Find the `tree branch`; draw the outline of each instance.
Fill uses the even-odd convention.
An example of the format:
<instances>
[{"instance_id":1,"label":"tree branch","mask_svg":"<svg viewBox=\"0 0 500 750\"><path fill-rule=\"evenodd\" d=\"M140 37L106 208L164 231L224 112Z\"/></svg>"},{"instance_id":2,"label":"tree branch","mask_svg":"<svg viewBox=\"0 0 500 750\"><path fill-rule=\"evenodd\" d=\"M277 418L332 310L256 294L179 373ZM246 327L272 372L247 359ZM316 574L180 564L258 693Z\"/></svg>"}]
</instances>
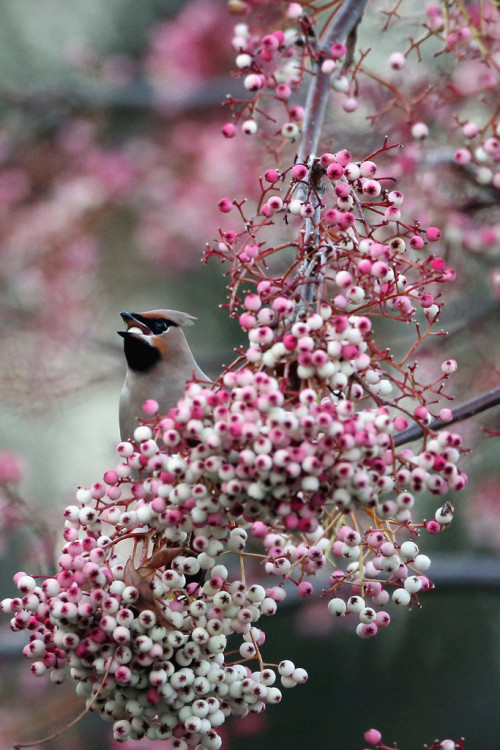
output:
<instances>
[{"instance_id":1,"label":"tree branch","mask_svg":"<svg viewBox=\"0 0 500 750\"><path fill-rule=\"evenodd\" d=\"M298 157L299 163L306 163L311 156L316 154L324 117L328 92L330 86L331 76L321 72L321 65L318 61L313 63L313 70L305 107L305 117ZM366 0L346 0L334 17L325 37L324 46L329 49L333 43L344 40L360 20L366 4Z\"/></svg>"},{"instance_id":2,"label":"tree branch","mask_svg":"<svg viewBox=\"0 0 500 750\"><path fill-rule=\"evenodd\" d=\"M463 421L484 411L500 404L500 387L499 387L473 399L452 410L453 418L446 422L436 418L431 421L429 425L424 428L419 425L414 425L398 435L394 438L394 445L397 446L413 441L422 437L428 431L438 431L449 426L454 423Z\"/></svg>"}]
</instances>

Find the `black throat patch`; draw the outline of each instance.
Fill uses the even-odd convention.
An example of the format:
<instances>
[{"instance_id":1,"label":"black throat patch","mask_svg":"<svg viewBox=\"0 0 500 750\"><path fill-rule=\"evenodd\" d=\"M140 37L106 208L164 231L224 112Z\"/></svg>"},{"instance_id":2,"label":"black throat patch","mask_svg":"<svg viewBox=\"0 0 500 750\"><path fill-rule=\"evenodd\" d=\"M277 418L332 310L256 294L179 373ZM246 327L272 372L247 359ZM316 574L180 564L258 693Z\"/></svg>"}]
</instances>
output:
<instances>
[{"instance_id":1,"label":"black throat patch","mask_svg":"<svg viewBox=\"0 0 500 750\"><path fill-rule=\"evenodd\" d=\"M139 372L145 372L151 369L160 359L160 352L155 347L131 334L125 332L120 334L124 337L124 351L128 366L134 371Z\"/></svg>"}]
</instances>

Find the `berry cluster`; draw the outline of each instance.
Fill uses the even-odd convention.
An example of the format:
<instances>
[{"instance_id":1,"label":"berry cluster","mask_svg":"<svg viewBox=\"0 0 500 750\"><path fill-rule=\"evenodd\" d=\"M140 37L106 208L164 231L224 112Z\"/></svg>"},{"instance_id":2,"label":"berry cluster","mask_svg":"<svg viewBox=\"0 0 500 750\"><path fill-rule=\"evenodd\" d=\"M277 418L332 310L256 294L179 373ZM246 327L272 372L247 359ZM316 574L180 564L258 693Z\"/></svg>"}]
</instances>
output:
<instances>
[{"instance_id":1,"label":"berry cluster","mask_svg":"<svg viewBox=\"0 0 500 750\"><path fill-rule=\"evenodd\" d=\"M302 88L304 73L311 61L317 62L322 72L332 77L332 86L345 94L350 87L346 78L340 74L347 49L343 43L337 41L328 48L323 48L316 37L313 18L305 14L302 6L298 3L290 3L286 11L283 29L279 28L265 34L253 32L248 23L238 23L235 27L232 43L236 53L236 75L243 77L244 88L253 95L250 100L236 100L232 98L228 102L234 110L242 132L247 135L255 135L263 125L273 125L270 134L281 140L294 140L299 136L304 118L304 107L299 104L293 104L294 93ZM233 122L227 122L222 129L224 137L231 138L237 134L237 127ZM354 111L357 107L356 99L347 96L343 104L345 111Z\"/></svg>"},{"instance_id":2,"label":"berry cluster","mask_svg":"<svg viewBox=\"0 0 500 750\"><path fill-rule=\"evenodd\" d=\"M294 296L316 299L327 306L319 313L328 318L332 310L366 314L376 313L406 321L415 320L416 304L422 310L429 324L436 322L440 308L437 296L429 287L434 281L440 284L455 281L456 273L439 257L421 257L425 244L439 241L440 230L433 226L424 228L418 223L405 222L402 215L403 192L385 187L395 182L391 174L382 172L375 160L395 148L386 144L365 159L355 160L348 150L322 154L308 165L298 163L286 169L270 169L265 172L257 214L247 213L245 204L223 198L218 202L221 212L239 211L246 229L239 234L233 231L221 232L220 241L207 251L207 257L214 255L233 263L231 309L236 310L238 306L237 292L242 281L254 281L259 296L249 295L241 305L247 313L239 322L247 330L274 326L295 308ZM271 274L265 271L271 256L288 248L296 249L296 257L285 275ZM251 343L265 345L272 340L264 330L260 341L257 332L252 333ZM281 232L281 242L275 242L278 224ZM301 223L305 226L305 232L296 232ZM288 242L282 241L294 231Z\"/></svg>"},{"instance_id":3,"label":"berry cluster","mask_svg":"<svg viewBox=\"0 0 500 750\"><path fill-rule=\"evenodd\" d=\"M431 562L414 541L423 529L433 535L453 520L453 506L446 500L430 520L421 519L415 497L425 491L439 496L464 487L467 478L457 467L462 439L451 431L431 432L431 405L456 367L454 359L443 362L440 376L430 384L420 383L408 355L399 361L376 343L374 322L378 316L415 323L418 337L409 354L431 331L441 309L431 285L451 281L455 275L440 258L422 258L424 244L439 239L439 230L404 223L399 211L404 197L398 190L387 191L372 156L357 162L344 150L283 171L267 170L257 213L246 218L242 206L223 198L220 210L237 208L246 224L243 233L225 232L210 253L231 261L230 306L249 342L212 387L192 382L169 415L157 415L157 403L149 399L144 406L146 417L131 441L118 445L119 463L90 488L77 491L76 503L65 508L65 545L59 561L60 573L38 585L36 579L20 573L15 579L21 596L2 601L2 610L12 613L12 629L31 631L25 654L33 659L32 672L59 681L67 665L89 707L113 722L116 739L175 737L187 747L214 748L221 744L216 729L229 716L261 711L282 697L274 684L277 668L283 688L306 681L307 673L286 660L277 665L264 662L261 651L265 638L260 619L275 613L291 585L302 598L321 588L332 617L350 617L359 637L372 637L391 620L386 604L409 607L432 585L426 575ZM300 221L299 238L280 246L258 238L260 232L276 233L279 220L285 219L284 230ZM296 254L286 274L269 273L267 266L292 247ZM416 451L403 447L410 422L419 426L425 439ZM251 567L258 560L273 583L264 589ZM452 414L446 408L438 413L445 422ZM239 297L243 283L255 286ZM419 315L428 325L421 334Z\"/></svg>"},{"instance_id":4,"label":"berry cluster","mask_svg":"<svg viewBox=\"0 0 500 750\"><path fill-rule=\"evenodd\" d=\"M54 683L62 681L67 667L88 707L112 722L116 740L175 738L177 748L219 748L218 729L228 716L259 712L282 698L276 682L286 689L306 681L307 673L286 659L275 665L264 661L261 650L266 637L261 620L274 614L290 589L303 598L321 590L332 617L349 617L359 638L373 637L390 622L389 606L419 606L419 594L433 587L426 574L431 563L416 542L422 533L436 534L451 523L454 510L445 493L463 489L468 477L457 467L462 439L453 432L431 430L435 407L457 362L447 359L436 376L421 380L413 354L435 328L441 307L439 286L456 278L443 259L426 253L426 245L439 241L440 230L403 219L403 197L388 166L388 143L357 160L347 149L300 157L286 168L270 167L261 180L256 210L225 197L219 201L220 212L241 218L242 231L223 231L206 254L230 263L229 308L247 338L236 359L210 388L198 382L187 383L183 397L167 415L157 414L158 405L150 399L132 439L118 446L119 463L90 488L79 488L75 503L65 508L65 540L57 574L42 581L20 572L15 578L19 595L0 604L12 617L12 630L28 630L31 638L25 649L35 675L49 674ZM304 111L288 102L304 75L306 54L329 76L348 51L340 42L320 54L312 23L298 3L289 4L285 29L254 36L243 23L236 28L237 65L253 98L238 113L245 133L255 132L263 96L283 105L287 120L277 134L289 139L297 136ZM410 323L416 334L406 354L397 355L381 342L380 318L391 325ZM424 492L441 497L433 518L425 519L416 498ZM425 138L425 123L413 123L414 138ZM449 408L437 412L442 423L454 419ZM414 450L404 447L415 435L423 440ZM236 126L227 124L223 134L232 138Z\"/></svg>"},{"instance_id":5,"label":"berry cluster","mask_svg":"<svg viewBox=\"0 0 500 750\"><path fill-rule=\"evenodd\" d=\"M480 131L479 127L472 121L466 121L461 126L461 132L466 142L464 146L456 150L453 158L456 165L463 167L468 167L472 171L477 182L481 185L491 185L495 188L500 188L500 172L494 171L500 160L500 122L490 122Z\"/></svg>"},{"instance_id":6,"label":"berry cluster","mask_svg":"<svg viewBox=\"0 0 500 750\"><path fill-rule=\"evenodd\" d=\"M103 718L112 722L115 739L122 741L141 738L158 739L177 738L178 747L219 748L222 740L215 730L232 714L239 716L264 710L267 704L280 702L282 693L275 685L276 671L263 665L259 655L259 670L252 671L243 663L255 659L265 634L254 625L263 614L273 614L283 592L229 579L226 567L214 564L207 551L203 557L186 547L164 548L136 570L130 558L126 564L117 554L111 538L95 533L100 523L113 524L112 515L95 496L101 494L95 485L91 492L79 491L80 505L65 509L67 543L59 560L60 573L38 585L36 579L21 572L14 577L20 597L2 600L1 609L12 614L11 629L30 631L30 640L23 653L32 660L31 672L38 677L48 673L53 683L63 682L67 666L77 685L77 693L86 699L88 708L99 710ZM283 687L292 687L307 680L307 673L286 660L276 666ZM230 664L224 658L228 635L239 633L243 640ZM136 545L146 543L140 526L132 522L133 511L128 512L129 533L135 532ZM210 578L201 586L193 581L201 569L210 571ZM228 539L228 546L238 546L242 537L241 531ZM214 540L204 547L214 554L223 547ZM123 537L123 523L115 522Z\"/></svg>"}]
</instances>

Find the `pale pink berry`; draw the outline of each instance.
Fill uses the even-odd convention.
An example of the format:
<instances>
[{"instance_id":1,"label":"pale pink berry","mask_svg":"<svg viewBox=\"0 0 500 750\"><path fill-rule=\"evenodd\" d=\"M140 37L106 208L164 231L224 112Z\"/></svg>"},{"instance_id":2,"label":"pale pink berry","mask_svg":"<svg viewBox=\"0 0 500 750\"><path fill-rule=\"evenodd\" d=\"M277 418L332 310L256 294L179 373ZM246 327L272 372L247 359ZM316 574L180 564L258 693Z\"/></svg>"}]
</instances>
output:
<instances>
[{"instance_id":1,"label":"pale pink berry","mask_svg":"<svg viewBox=\"0 0 500 750\"><path fill-rule=\"evenodd\" d=\"M439 411L439 419L443 422L450 422L453 418L453 413L451 409L447 408L444 408Z\"/></svg>"},{"instance_id":2,"label":"pale pink berry","mask_svg":"<svg viewBox=\"0 0 500 750\"><path fill-rule=\"evenodd\" d=\"M462 148L457 150L454 155L453 159L456 164L463 166L469 164L472 158L470 152L466 149Z\"/></svg>"},{"instance_id":3,"label":"pale pink berry","mask_svg":"<svg viewBox=\"0 0 500 750\"><path fill-rule=\"evenodd\" d=\"M247 90L253 92L257 91L265 86L265 77L259 74L254 74L252 73L245 77L244 81L244 85Z\"/></svg>"},{"instance_id":4,"label":"pale pink berry","mask_svg":"<svg viewBox=\"0 0 500 750\"><path fill-rule=\"evenodd\" d=\"M363 183L362 189L363 193L372 197L376 197L380 195L381 191L381 186L379 182L375 180L370 179L366 179Z\"/></svg>"},{"instance_id":5,"label":"pale pink berry","mask_svg":"<svg viewBox=\"0 0 500 750\"><path fill-rule=\"evenodd\" d=\"M0 484L2 484L19 481L22 477L24 472L24 465L21 459L15 454L8 451L0 451Z\"/></svg>"},{"instance_id":6,"label":"pale pink berry","mask_svg":"<svg viewBox=\"0 0 500 750\"><path fill-rule=\"evenodd\" d=\"M363 177L372 178L375 176L377 169L377 165L372 161L368 160L360 163L360 172Z\"/></svg>"},{"instance_id":7,"label":"pale pink berry","mask_svg":"<svg viewBox=\"0 0 500 750\"><path fill-rule=\"evenodd\" d=\"M456 372L458 366L456 360L452 359L451 359L444 361L441 365L441 369L444 374L448 374L448 375L453 373Z\"/></svg>"},{"instance_id":8,"label":"pale pink berry","mask_svg":"<svg viewBox=\"0 0 500 750\"><path fill-rule=\"evenodd\" d=\"M159 405L157 401L153 399L147 399L144 403L142 407L143 410L147 415L152 416L158 413L159 409Z\"/></svg>"},{"instance_id":9,"label":"pale pink berry","mask_svg":"<svg viewBox=\"0 0 500 750\"><path fill-rule=\"evenodd\" d=\"M300 3L295 2L291 2L288 6L286 13L286 18L293 20L297 20L301 17L303 13L303 9Z\"/></svg>"},{"instance_id":10,"label":"pale pink berry","mask_svg":"<svg viewBox=\"0 0 500 750\"><path fill-rule=\"evenodd\" d=\"M250 244L245 247L245 252L248 257L252 259L258 256L259 254L259 249L257 245Z\"/></svg>"},{"instance_id":11,"label":"pale pink berry","mask_svg":"<svg viewBox=\"0 0 500 750\"><path fill-rule=\"evenodd\" d=\"M324 60L321 66L321 70L323 74L330 75L336 70L337 66L334 60L330 59L326 59L328 60Z\"/></svg>"},{"instance_id":12,"label":"pale pink berry","mask_svg":"<svg viewBox=\"0 0 500 750\"><path fill-rule=\"evenodd\" d=\"M474 123L470 122L464 124L462 128L462 132L465 137L471 139L475 137L478 133L478 128Z\"/></svg>"},{"instance_id":13,"label":"pale pink berry","mask_svg":"<svg viewBox=\"0 0 500 750\"><path fill-rule=\"evenodd\" d=\"M389 60L389 64L391 68L398 71L403 69L405 65L406 61L404 54L399 52L395 52L390 55Z\"/></svg>"},{"instance_id":14,"label":"pale pink berry","mask_svg":"<svg viewBox=\"0 0 500 750\"><path fill-rule=\"evenodd\" d=\"M349 113L356 111L359 105L358 104L358 100L354 97L348 97L343 101L342 106L344 110L345 111Z\"/></svg>"},{"instance_id":15,"label":"pale pink berry","mask_svg":"<svg viewBox=\"0 0 500 750\"><path fill-rule=\"evenodd\" d=\"M412 125L411 132L413 138L417 140L422 140L426 138L429 134L429 130L426 124L421 122L417 122Z\"/></svg>"}]
</instances>

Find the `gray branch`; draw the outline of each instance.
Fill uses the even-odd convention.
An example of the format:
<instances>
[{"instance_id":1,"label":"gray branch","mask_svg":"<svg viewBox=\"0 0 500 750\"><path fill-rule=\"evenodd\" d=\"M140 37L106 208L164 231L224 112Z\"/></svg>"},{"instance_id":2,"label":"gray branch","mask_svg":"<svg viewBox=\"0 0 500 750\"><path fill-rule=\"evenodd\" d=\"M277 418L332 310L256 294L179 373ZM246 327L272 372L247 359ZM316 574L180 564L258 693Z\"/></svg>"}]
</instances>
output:
<instances>
[{"instance_id":1,"label":"gray branch","mask_svg":"<svg viewBox=\"0 0 500 750\"><path fill-rule=\"evenodd\" d=\"M454 423L462 421L500 404L500 387L499 387L473 399L452 410L453 418L449 421L445 422L437 418L433 419L425 428L417 424L398 434L394 439L394 444L397 446L416 440L424 436L426 432L438 431L449 426Z\"/></svg>"},{"instance_id":2,"label":"gray branch","mask_svg":"<svg viewBox=\"0 0 500 750\"><path fill-rule=\"evenodd\" d=\"M316 154L325 113L328 92L330 86L331 76L323 73L319 62L313 62L313 69L305 107L305 117L298 157L299 163L306 163L309 157ZM333 18L325 38L324 47L329 48L333 43L343 41L357 24L361 18L366 4L366 0L346 0Z\"/></svg>"}]
</instances>

